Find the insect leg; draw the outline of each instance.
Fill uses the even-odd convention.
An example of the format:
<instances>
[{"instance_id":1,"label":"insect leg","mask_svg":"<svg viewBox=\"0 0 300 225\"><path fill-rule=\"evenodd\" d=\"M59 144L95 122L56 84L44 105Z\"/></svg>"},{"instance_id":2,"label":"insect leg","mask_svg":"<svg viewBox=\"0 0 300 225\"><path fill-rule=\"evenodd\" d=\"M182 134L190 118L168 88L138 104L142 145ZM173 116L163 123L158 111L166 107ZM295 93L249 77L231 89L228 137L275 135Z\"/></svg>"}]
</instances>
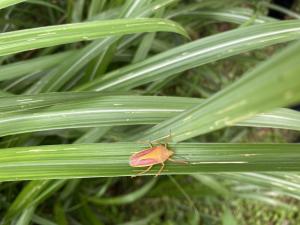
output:
<instances>
[{"instance_id":1,"label":"insect leg","mask_svg":"<svg viewBox=\"0 0 300 225\"><path fill-rule=\"evenodd\" d=\"M163 162L162 165L160 169L156 175L154 176L156 177L160 175L164 168L165 164Z\"/></svg>"},{"instance_id":2,"label":"insect leg","mask_svg":"<svg viewBox=\"0 0 300 225\"><path fill-rule=\"evenodd\" d=\"M138 143L143 144L149 144L152 148L153 146L153 144L149 141L138 141Z\"/></svg>"},{"instance_id":3,"label":"insect leg","mask_svg":"<svg viewBox=\"0 0 300 225\"><path fill-rule=\"evenodd\" d=\"M150 141L148 142L152 149L153 147L153 145Z\"/></svg>"},{"instance_id":4,"label":"insect leg","mask_svg":"<svg viewBox=\"0 0 300 225\"><path fill-rule=\"evenodd\" d=\"M172 140L171 129L169 131L169 135L168 138L170 142Z\"/></svg>"},{"instance_id":5,"label":"insect leg","mask_svg":"<svg viewBox=\"0 0 300 225\"><path fill-rule=\"evenodd\" d=\"M153 165L150 166L145 170L131 177L139 176L151 170L151 169Z\"/></svg>"},{"instance_id":6,"label":"insect leg","mask_svg":"<svg viewBox=\"0 0 300 225\"><path fill-rule=\"evenodd\" d=\"M171 133L171 129L170 132L168 136L165 136L167 137L163 139L165 139L164 142L165 143L162 143L166 149L167 147L168 149L168 141L169 143L172 139Z\"/></svg>"}]
</instances>

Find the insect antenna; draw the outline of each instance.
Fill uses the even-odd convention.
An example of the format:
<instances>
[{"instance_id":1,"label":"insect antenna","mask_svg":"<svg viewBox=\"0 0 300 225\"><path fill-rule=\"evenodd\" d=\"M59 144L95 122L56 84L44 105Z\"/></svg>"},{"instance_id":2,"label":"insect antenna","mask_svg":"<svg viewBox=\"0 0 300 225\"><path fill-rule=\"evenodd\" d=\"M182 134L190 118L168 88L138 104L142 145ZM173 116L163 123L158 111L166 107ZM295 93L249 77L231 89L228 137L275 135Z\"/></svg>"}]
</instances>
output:
<instances>
[{"instance_id":1,"label":"insect antenna","mask_svg":"<svg viewBox=\"0 0 300 225\"><path fill-rule=\"evenodd\" d=\"M179 157L177 158L181 158L184 160L179 160L171 158L168 159L169 161L182 164L189 164L188 160L184 157L180 156L176 156L176 158Z\"/></svg>"}]
</instances>

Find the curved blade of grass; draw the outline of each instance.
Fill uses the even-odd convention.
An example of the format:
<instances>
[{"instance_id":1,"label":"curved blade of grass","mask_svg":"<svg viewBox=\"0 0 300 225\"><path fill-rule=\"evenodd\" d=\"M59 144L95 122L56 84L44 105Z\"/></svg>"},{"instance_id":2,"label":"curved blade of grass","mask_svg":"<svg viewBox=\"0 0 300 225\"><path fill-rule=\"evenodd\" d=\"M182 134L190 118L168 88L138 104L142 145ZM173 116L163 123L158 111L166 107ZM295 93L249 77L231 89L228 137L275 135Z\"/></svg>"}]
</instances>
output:
<instances>
[{"instance_id":1,"label":"curved blade of grass","mask_svg":"<svg viewBox=\"0 0 300 225\"><path fill-rule=\"evenodd\" d=\"M300 54L300 41L285 49L243 76L243 77L231 85L216 94L201 104L192 108L177 116L165 121L151 129L146 133L146 137L150 140L155 140L169 135L172 130L172 139L177 142L202 134L228 126L232 126L239 122L255 116L259 113L270 110L273 108L280 107L295 103L300 100L300 78L299 74L300 68L299 60Z\"/></svg>"},{"instance_id":2,"label":"curved blade of grass","mask_svg":"<svg viewBox=\"0 0 300 225\"><path fill-rule=\"evenodd\" d=\"M52 194L54 193L66 183L66 181L64 180L57 180L59 181L51 180L53 181L47 180L41 180L37 181L34 181L30 182L25 186L17 197L13 202L7 211L2 221L3 224L9 224L7 223L17 217L22 212L26 211L27 208L36 206Z\"/></svg>"},{"instance_id":3,"label":"curved blade of grass","mask_svg":"<svg viewBox=\"0 0 300 225\"><path fill-rule=\"evenodd\" d=\"M179 25L169 20L154 18L143 18L138 19L121 19L101 21L96 21L81 23L77 23L44 27L2 33L0 36L0 56L16 53L28 50L53 46L63 44L81 41L92 40L109 36L118 36L127 34L147 32L154 32L158 31L173 32L187 36L185 30Z\"/></svg>"},{"instance_id":4,"label":"curved blade of grass","mask_svg":"<svg viewBox=\"0 0 300 225\"><path fill-rule=\"evenodd\" d=\"M16 221L15 222L16 225L30 225L32 217L34 213L36 207L34 206L30 207L29 207L24 210L18 220Z\"/></svg>"},{"instance_id":5,"label":"curved blade of grass","mask_svg":"<svg viewBox=\"0 0 300 225\"><path fill-rule=\"evenodd\" d=\"M87 177L128 176L136 175L136 168L129 167L129 158L132 152L141 150L147 148L148 146L135 143L103 143L99 144L59 145L13 148L5 149L1 149L0 165L0 181L16 180L47 179L57 179ZM299 144L211 144L185 143L183 144L170 144L169 148L175 151L177 157L186 159L190 164L175 164L167 162L166 169L162 174L187 174L203 172L243 172L274 171L300 171L300 165ZM149 174L156 174L160 164L154 167Z\"/></svg>"},{"instance_id":6,"label":"curved blade of grass","mask_svg":"<svg viewBox=\"0 0 300 225\"><path fill-rule=\"evenodd\" d=\"M197 17L203 19L210 19L223 22L229 22L238 24L242 24L246 22L252 22L252 24L260 24L268 22L273 22L277 20L271 17L261 16L254 17L255 12L251 10L245 10L245 8L234 8L232 9L227 9L203 10L192 12L188 12L185 14L180 14L176 16L188 16Z\"/></svg>"},{"instance_id":7,"label":"curved blade of grass","mask_svg":"<svg viewBox=\"0 0 300 225\"><path fill-rule=\"evenodd\" d=\"M151 224L152 220L160 216L160 213L161 215L163 211L162 210L158 210L153 212L149 214L147 214L147 216L145 218L137 220L127 222L119 224L117 225L146 225Z\"/></svg>"},{"instance_id":8,"label":"curved blade of grass","mask_svg":"<svg viewBox=\"0 0 300 225\"><path fill-rule=\"evenodd\" d=\"M35 215L33 215L32 219L32 223L33 222L40 225L58 225L58 224L51 221L42 217Z\"/></svg>"},{"instance_id":9,"label":"curved blade of grass","mask_svg":"<svg viewBox=\"0 0 300 225\"><path fill-rule=\"evenodd\" d=\"M89 197L87 196L83 198L86 199L86 200L97 205L119 205L128 204L133 202L142 197L149 191L150 191L155 184L156 183L156 179L153 179L147 183L142 187L137 190L121 196L113 197L106 197L108 198L100 197L102 198L94 197Z\"/></svg>"},{"instance_id":10,"label":"curved blade of grass","mask_svg":"<svg viewBox=\"0 0 300 225\"><path fill-rule=\"evenodd\" d=\"M69 93L53 94L55 93L37 95L35 98L23 96L15 96L11 98L2 98L7 100L3 102L4 110L13 110L8 112L3 111L0 115L0 136L32 132L36 131L71 128L125 125L150 124L155 124L178 115L204 102L204 100L190 98L147 96L100 96L96 97L98 93L94 93L80 93L73 95ZM264 114L260 114L253 118L236 123L235 125L241 126L267 127L300 130L300 112L288 109L278 109L276 111ZM32 109L48 106L54 104L59 104L39 111L32 111ZM8 105L14 101L8 101L13 98L17 105ZM61 104L68 99L69 103ZM90 97L90 101L85 99ZM22 110L30 110L27 112Z\"/></svg>"},{"instance_id":11,"label":"curved blade of grass","mask_svg":"<svg viewBox=\"0 0 300 225\"><path fill-rule=\"evenodd\" d=\"M236 180L244 184L253 184L258 186L262 188L270 189L271 188L276 190L288 192L298 196L298 199L300 196L300 190L299 177L293 177L293 179L289 179L289 177L287 174L279 173L274 174L262 173L234 173L236 174L229 173L231 174L224 173L217 176L223 177L229 180Z\"/></svg>"},{"instance_id":12,"label":"curved blade of grass","mask_svg":"<svg viewBox=\"0 0 300 225\"><path fill-rule=\"evenodd\" d=\"M45 181L33 181L26 185L22 190L6 212L5 216L2 221L3 224L7 223L11 218L19 213L29 206L29 205L41 192L45 187L49 185L52 181L48 180L43 180Z\"/></svg>"},{"instance_id":13,"label":"curved blade of grass","mask_svg":"<svg viewBox=\"0 0 300 225\"><path fill-rule=\"evenodd\" d=\"M208 187L212 190L217 194L223 197L224 198L229 198L232 194L227 188L227 187L213 177L208 175L198 174L194 174L193 177L196 180Z\"/></svg>"},{"instance_id":14,"label":"curved blade of grass","mask_svg":"<svg viewBox=\"0 0 300 225\"><path fill-rule=\"evenodd\" d=\"M74 142L72 142L76 144L83 143L95 143L104 135L109 131L110 127L96 127L91 129L83 135L80 137Z\"/></svg>"},{"instance_id":15,"label":"curved blade of grass","mask_svg":"<svg viewBox=\"0 0 300 225\"><path fill-rule=\"evenodd\" d=\"M57 192L67 181L68 180L54 180L56 181L52 181L47 187L42 190L39 194L39 195L32 201L28 203L32 205L37 205L39 204L46 199L52 195L52 194Z\"/></svg>"},{"instance_id":16,"label":"curved blade of grass","mask_svg":"<svg viewBox=\"0 0 300 225\"><path fill-rule=\"evenodd\" d=\"M68 222L66 217L66 213L63 206L62 205L60 201L56 201L55 205L54 206L54 217L56 222L61 225L68 225Z\"/></svg>"},{"instance_id":17,"label":"curved blade of grass","mask_svg":"<svg viewBox=\"0 0 300 225\"><path fill-rule=\"evenodd\" d=\"M0 81L16 78L24 75L29 74L40 72L48 69L55 66L60 63L67 58L74 54L75 54L76 51L69 51L67 52L59 53L35 58L5 65L1 66L0 67Z\"/></svg>"},{"instance_id":18,"label":"curved blade of grass","mask_svg":"<svg viewBox=\"0 0 300 225\"><path fill-rule=\"evenodd\" d=\"M286 42L300 38L300 21L296 20L274 22L241 28L207 37L181 46L147 59L142 62L127 66L107 74L103 78L97 79L79 87L75 90L96 90L96 91L120 89L128 89L160 79L164 79L170 76L189 69L208 63L255 49L261 48L278 43Z\"/></svg>"},{"instance_id":19,"label":"curved blade of grass","mask_svg":"<svg viewBox=\"0 0 300 225\"><path fill-rule=\"evenodd\" d=\"M238 195L239 198L242 198L257 201L255 202L259 201L265 204L267 204L277 208L280 207L284 208L287 210L292 211L290 210L297 211L298 211L298 208L293 205L284 202L284 201L274 198L274 196L269 196L265 194L265 195L253 193L243 193Z\"/></svg>"},{"instance_id":20,"label":"curved blade of grass","mask_svg":"<svg viewBox=\"0 0 300 225\"><path fill-rule=\"evenodd\" d=\"M290 17L297 19L300 19L300 15L299 14L284 7L282 7L278 5L266 2L262 2L259 4L261 4L269 8L274 10L285 14L289 16Z\"/></svg>"},{"instance_id":21,"label":"curved blade of grass","mask_svg":"<svg viewBox=\"0 0 300 225\"><path fill-rule=\"evenodd\" d=\"M23 2L27 1L25 0L1 0L0 5L0 9L13 5Z\"/></svg>"},{"instance_id":22,"label":"curved blade of grass","mask_svg":"<svg viewBox=\"0 0 300 225\"><path fill-rule=\"evenodd\" d=\"M64 9L60 8L62 7L57 6L57 4L44 1L34 0L27 0L28 3L34 4L41 5L45 7L54 9L60 12L65 13Z\"/></svg>"},{"instance_id":23,"label":"curved blade of grass","mask_svg":"<svg viewBox=\"0 0 300 225\"><path fill-rule=\"evenodd\" d=\"M282 108L280 108L267 113L265 113L259 114L254 117L241 121L234 125L239 126L260 127L278 128L296 130L300 131L300 112L294 110Z\"/></svg>"},{"instance_id":24,"label":"curved blade of grass","mask_svg":"<svg viewBox=\"0 0 300 225\"><path fill-rule=\"evenodd\" d=\"M164 98L155 98L154 103L151 97L140 98L139 106L136 105L137 101L131 101L135 98L128 98L120 96L115 97L111 97L99 98L95 101L91 100L90 101L84 100L79 104L66 104L46 109L46 112L27 112L8 115L3 114L0 118L0 136L3 135L22 133L36 130L44 130L59 129L59 127L69 128L82 127L109 126L125 124L149 124L156 123L178 111L177 107L178 101L169 101L169 109L163 108L161 107L167 104ZM156 105L156 108L147 101L148 100ZM184 102L183 98L180 102Z\"/></svg>"},{"instance_id":25,"label":"curved blade of grass","mask_svg":"<svg viewBox=\"0 0 300 225\"><path fill-rule=\"evenodd\" d=\"M81 221L85 221L85 224L90 225L104 225L104 223L102 223L102 220L100 220L96 212L95 212L89 207L87 203L82 200L81 202L82 206L80 212L79 210L80 216Z\"/></svg>"},{"instance_id":26,"label":"curved blade of grass","mask_svg":"<svg viewBox=\"0 0 300 225\"><path fill-rule=\"evenodd\" d=\"M194 212L192 218L189 219L189 224L194 225L195 225L199 224L200 220L200 216L197 208L193 200L190 195L186 192L185 188L171 176L168 176L170 180L176 188L182 194L189 204L191 208Z\"/></svg>"}]
</instances>

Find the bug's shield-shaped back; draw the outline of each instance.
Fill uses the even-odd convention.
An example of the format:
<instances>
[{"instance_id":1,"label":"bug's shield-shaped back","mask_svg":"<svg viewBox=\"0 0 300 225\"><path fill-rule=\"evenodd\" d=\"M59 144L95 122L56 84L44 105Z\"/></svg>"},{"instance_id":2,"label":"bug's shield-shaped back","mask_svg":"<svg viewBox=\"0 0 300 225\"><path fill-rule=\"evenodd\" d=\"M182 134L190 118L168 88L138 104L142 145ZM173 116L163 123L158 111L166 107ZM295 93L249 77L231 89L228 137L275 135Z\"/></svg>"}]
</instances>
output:
<instances>
[{"instance_id":1,"label":"bug's shield-shaped back","mask_svg":"<svg viewBox=\"0 0 300 225\"><path fill-rule=\"evenodd\" d=\"M145 156L152 152L154 150L151 148L144 150L140 152L133 154L130 158L130 166L135 167L143 167L156 164L158 163L156 159L146 157L145 159L144 155Z\"/></svg>"}]
</instances>

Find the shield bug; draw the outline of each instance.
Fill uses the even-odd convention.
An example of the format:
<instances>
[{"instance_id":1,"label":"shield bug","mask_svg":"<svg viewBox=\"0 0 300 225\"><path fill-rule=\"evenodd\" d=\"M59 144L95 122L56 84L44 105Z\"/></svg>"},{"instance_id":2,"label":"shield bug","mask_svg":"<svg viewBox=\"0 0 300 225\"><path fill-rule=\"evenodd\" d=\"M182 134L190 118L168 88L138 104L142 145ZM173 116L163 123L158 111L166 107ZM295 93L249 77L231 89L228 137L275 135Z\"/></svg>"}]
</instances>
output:
<instances>
[{"instance_id":1,"label":"shield bug","mask_svg":"<svg viewBox=\"0 0 300 225\"><path fill-rule=\"evenodd\" d=\"M188 163L184 161L178 161L171 158L171 156L175 153L167 148L167 144L162 145L154 146L150 143L151 147L138 152L133 154L130 158L130 163L129 161L130 166L135 167L148 167L143 171L135 175L137 176L145 173L151 170L152 166L157 164L161 164L161 167L156 175L156 176L160 175L163 170L165 165L164 162L168 160L171 161L181 163Z\"/></svg>"}]
</instances>

